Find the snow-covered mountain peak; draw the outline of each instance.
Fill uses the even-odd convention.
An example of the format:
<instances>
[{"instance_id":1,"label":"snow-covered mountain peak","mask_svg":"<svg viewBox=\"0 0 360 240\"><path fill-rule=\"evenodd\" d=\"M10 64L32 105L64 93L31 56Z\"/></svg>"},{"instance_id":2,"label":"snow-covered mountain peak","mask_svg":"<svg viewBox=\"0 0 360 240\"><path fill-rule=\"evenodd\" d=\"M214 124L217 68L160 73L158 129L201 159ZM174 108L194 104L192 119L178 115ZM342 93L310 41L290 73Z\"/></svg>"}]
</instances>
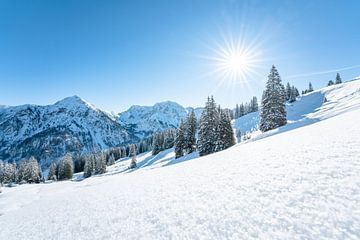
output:
<instances>
[{"instance_id":1,"label":"snow-covered mountain peak","mask_svg":"<svg viewBox=\"0 0 360 240\"><path fill-rule=\"evenodd\" d=\"M86 107L90 108L94 110L97 110L97 108L93 105L85 100L76 95L68 97L67 97L55 103L54 106L60 107L73 108Z\"/></svg>"},{"instance_id":2,"label":"snow-covered mountain peak","mask_svg":"<svg viewBox=\"0 0 360 240\"><path fill-rule=\"evenodd\" d=\"M156 132L162 131L166 129L178 127L181 119L186 117L187 111L184 107L179 104L175 102L169 101L157 103L152 106L143 106L135 105L131 107L126 111L119 114L119 121L124 127L133 132L139 137L146 137Z\"/></svg>"}]
</instances>

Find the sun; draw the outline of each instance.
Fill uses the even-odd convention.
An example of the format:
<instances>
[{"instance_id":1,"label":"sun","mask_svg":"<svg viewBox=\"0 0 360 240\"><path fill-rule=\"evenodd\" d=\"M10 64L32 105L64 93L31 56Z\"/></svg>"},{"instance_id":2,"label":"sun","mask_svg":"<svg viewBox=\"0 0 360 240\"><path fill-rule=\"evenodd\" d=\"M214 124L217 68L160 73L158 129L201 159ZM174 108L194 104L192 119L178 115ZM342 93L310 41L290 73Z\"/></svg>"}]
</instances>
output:
<instances>
[{"instance_id":1,"label":"sun","mask_svg":"<svg viewBox=\"0 0 360 240\"><path fill-rule=\"evenodd\" d=\"M229 54L225 55L221 64L218 65L222 65L221 68L232 75L244 75L249 69L250 65L250 61L246 55L240 52L230 52Z\"/></svg>"},{"instance_id":2,"label":"sun","mask_svg":"<svg viewBox=\"0 0 360 240\"><path fill-rule=\"evenodd\" d=\"M248 41L241 35L236 37L232 34L226 35L220 35L224 37L217 41L215 40L211 45L207 45L210 51L207 55L201 56L208 61L209 70L206 75L218 80L220 85L225 84L233 86L239 84L243 85L248 84L252 81L254 81L254 75L259 75L260 63L263 61L262 50L259 43L256 38L252 41Z\"/></svg>"}]
</instances>

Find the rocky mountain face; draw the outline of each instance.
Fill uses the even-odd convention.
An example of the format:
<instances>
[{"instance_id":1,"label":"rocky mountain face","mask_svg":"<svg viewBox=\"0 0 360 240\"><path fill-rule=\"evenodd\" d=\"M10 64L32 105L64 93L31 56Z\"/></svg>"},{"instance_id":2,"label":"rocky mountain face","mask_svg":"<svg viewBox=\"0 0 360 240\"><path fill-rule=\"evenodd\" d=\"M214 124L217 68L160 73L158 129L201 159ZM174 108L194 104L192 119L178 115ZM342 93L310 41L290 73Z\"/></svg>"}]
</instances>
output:
<instances>
[{"instance_id":1,"label":"rocky mountain face","mask_svg":"<svg viewBox=\"0 0 360 240\"><path fill-rule=\"evenodd\" d=\"M25 105L13 107L0 106L0 159L11 161L17 161L23 158L28 158L33 155L40 160L41 165L45 167L49 166L52 161L63 156L66 152L77 153L83 153L94 152L111 147L132 142L137 141L137 137L129 132L114 118L78 97L74 96L62 100L52 105L45 106L29 105Z\"/></svg>"},{"instance_id":2,"label":"rocky mountain face","mask_svg":"<svg viewBox=\"0 0 360 240\"><path fill-rule=\"evenodd\" d=\"M193 110L192 108L185 108L177 103L169 101L165 101L156 104L152 106L141 106L135 105L131 107L126 111L119 114L118 116L118 120L121 125L130 132L139 138L147 137L154 133L159 132L171 128L177 128L179 125L182 118L185 118L190 111ZM196 108L194 110L196 115L200 116L203 108Z\"/></svg>"}]
</instances>

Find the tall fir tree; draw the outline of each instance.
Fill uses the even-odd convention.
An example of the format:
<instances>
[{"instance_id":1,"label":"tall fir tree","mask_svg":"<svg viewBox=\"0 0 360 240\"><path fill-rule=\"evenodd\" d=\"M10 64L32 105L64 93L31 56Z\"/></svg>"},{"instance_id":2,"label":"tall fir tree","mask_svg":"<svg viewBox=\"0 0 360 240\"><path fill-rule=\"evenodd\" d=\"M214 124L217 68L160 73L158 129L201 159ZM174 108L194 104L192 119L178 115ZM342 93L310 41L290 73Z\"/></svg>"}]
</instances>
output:
<instances>
[{"instance_id":1,"label":"tall fir tree","mask_svg":"<svg viewBox=\"0 0 360 240\"><path fill-rule=\"evenodd\" d=\"M297 98L296 94L296 90L294 86L292 86L290 92L290 97L288 101L291 103L296 101L296 96Z\"/></svg>"},{"instance_id":2,"label":"tall fir tree","mask_svg":"<svg viewBox=\"0 0 360 240\"><path fill-rule=\"evenodd\" d=\"M31 157L27 165L24 178L25 178L26 181L30 183L39 183L41 180L42 176L40 167L37 160L33 157Z\"/></svg>"},{"instance_id":3,"label":"tall fir tree","mask_svg":"<svg viewBox=\"0 0 360 240\"><path fill-rule=\"evenodd\" d=\"M48 180L57 181L57 173L58 163L56 162L52 162L49 169L48 176Z\"/></svg>"},{"instance_id":4,"label":"tall fir tree","mask_svg":"<svg viewBox=\"0 0 360 240\"><path fill-rule=\"evenodd\" d=\"M195 151L196 149L196 135L197 125L197 121L194 110L192 110L188 116L187 118L186 131L185 137L186 139L186 145L185 150L187 153L191 153Z\"/></svg>"},{"instance_id":5,"label":"tall fir tree","mask_svg":"<svg viewBox=\"0 0 360 240\"><path fill-rule=\"evenodd\" d=\"M279 74L275 66L273 65L270 72L266 86L266 88L263 93L262 98L261 104L260 123L260 130L264 132L274 129L281 126L285 125L287 121L286 119L285 100L286 102L285 89L283 85Z\"/></svg>"},{"instance_id":6,"label":"tall fir tree","mask_svg":"<svg viewBox=\"0 0 360 240\"><path fill-rule=\"evenodd\" d=\"M209 97L200 119L198 138L198 143L197 143L200 156L204 156L205 155L210 154L216 151L217 129L217 128L219 121L219 113L217 109L216 104L212 95L210 99Z\"/></svg>"},{"instance_id":7,"label":"tall fir tree","mask_svg":"<svg viewBox=\"0 0 360 240\"><path fill-rule=\"evenodd\" d=\"M220 109L220 118L219 123L217 127L217 137L215 150L217 151L221 151L228 148L232 146L236 143L235 140L233 130L231 124L231 120L226 110Z\"/></svg>"},{"instance_id":8,"label":"tall fir tree","mask_svg":"<svg viewBox=\"0 0 360 240\"><path fill-rule=\"evenodd\" d=\"M309 82L309 87L307 92L309 93L310 92L314 91L313 87L311 82Z\"/></svg>"},{"instance_id":9,"label":"tall fir tree","mask_svg":"<svg viewBox=\"0 0 360 240\"><path fill-rule=\"evenodd\" d=\"M60 160L58 170L58 175L57 179L60 180L64 180L71 179L73 175L74 169L73 160L71 154L68 153Z\"/></svg>"},{"instance_id":10,"label":"tall fir tree","mask_svg":"<svg viewBox=\"0 0 360 240\"><path fill-rule=\"evenodd\" d=\"M289 82L287 82L285 92L286 90L286 101L289 101L291 97L291 90L292 90Z\"/></svg>"},{"instance_id":11,"label":"tall fir tree","mask_svg":"<svg viewBox=\"0 0 360 240\"><path fill-rule=\"evenodd\" d=\"M183 157L187 142L186 141L186 129L187 131L186 125L187 125L185 121L182 119L176 133L175 142L174 147L175 145L175 158Z\"/></svg>"},{"instance_id":12,"label":"tall fir tree","mask_svg":"<svg viewBox=\"0 0 360 240\"><path fill-rule=\"evenodd\" d=\"M129 168L132 169L137 167L136 153L136 149L135 144L131 144L130 147L130 157L132 158L130 164Z\"/></svg>"},{"instance_id":13,"label":"tall fir tree","mask_svg":"<svg viewBox=\"0 0 360 240\"><path fill-rule=\"evenodd\" d=\"M26 177L26 171L28 163L27 162L25 159L23 159L19 161L17 173L17 181L18 183L27 182Z\"/></svg>"},{"instance_id":14,"label":"tall fir tree","mask_svg":"<svg viewBox=\"0 0 360 240\"><path fill-rule=\"evenodd\" d=\"M342 80L339 73L336 74L336 79L335 84L341 84L342 82Z\"/></svg>"}]
</instances>

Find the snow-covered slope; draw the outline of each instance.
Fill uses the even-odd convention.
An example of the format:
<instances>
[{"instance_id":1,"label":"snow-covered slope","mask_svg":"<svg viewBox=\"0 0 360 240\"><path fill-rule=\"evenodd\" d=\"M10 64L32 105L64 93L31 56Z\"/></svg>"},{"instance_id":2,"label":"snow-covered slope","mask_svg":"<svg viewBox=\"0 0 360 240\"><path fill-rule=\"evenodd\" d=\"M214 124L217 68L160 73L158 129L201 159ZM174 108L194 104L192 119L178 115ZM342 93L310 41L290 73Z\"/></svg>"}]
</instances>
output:
<instances>
[{"instance_id":1,"label":"snow-covered slope","mask_svg":"<svg viewBox=\"0 0 360 240\"><path fill-rule=\"evenodd\" d=\"M187 114L193 108L185 108L177 103L169 101L157 103L153 106L141 106L135 105L131 107L126 111L119 114L119 120L120 124L124 126L128 131L133 133L141 138L146 137L156 132L160 132L166 129L178 127L181 119L185 118ZM196 114L200 115L202 110L201 108L194 109Z\"/></svg>"},{"instance_id":2,"label":"snow-covered slope","mask_svg":"<svg viewBox=\"0 0 360 240\"><path fill-rule=\"evenodd\" d=\"M41 160L42 165L46 167L52 161L57 158L62 156L67 152L77 152L81 153L94 151L119 145L134 139L118 122L105 113L78 97L74 96L62 100L52 105L47 106L25 105L14 107L4 107L0 112L0 159L9 160L17 160L34 156Z\"/></svg>"},{"instance_id":3,"label":"snow-covered slope","mask_svg":"<svg viewBox=\"0 0 360 240\"><path fill-rule=\"evenodd\" d=\"M266 239L360 239L360 80L326 88L303 97L296 105L303 109L296 112L294 103L293 122L265 137L239 144L222 152L194 159L195 156L187 156L174 162L172 150L167 150L154 157L147 153L139 156L139 169L130 171L126 169L129 160L118 161L105 176L94 177L78 182L60 182L51 184L25 185L14 188L5 188L0 197L0 239ZM311 98L317 99L318 93L328 100L318 107L310 101ZM309 99L307 104L315 108L313 112L309 112L300 106L303 99ZM296 126L295 119L301 123Z\"/></svg>"},{"instance_id":4,"label":"snow-covered slope","mask_svg":"<svg viewBox=\"0 0 360 240\"><path fill-rule=\"evenodd\" d=\"M261 134L260 138L272 134L293 129L319 121L336 115L342 112L350 110L348 108L357 109L359 106L359 98L358 98L360 86L360 79L353 79L355 80L342 84L329 86L301 96L296 100L298 101L286 105L288 124L281 128L270 132L266 134ZM249 132L253 132L253 136L259 135L258 127L260 119L258 111L239 118L233 121L233 127L236 129L240 129L242 133Z\"/></svg>"}]
</instances>

